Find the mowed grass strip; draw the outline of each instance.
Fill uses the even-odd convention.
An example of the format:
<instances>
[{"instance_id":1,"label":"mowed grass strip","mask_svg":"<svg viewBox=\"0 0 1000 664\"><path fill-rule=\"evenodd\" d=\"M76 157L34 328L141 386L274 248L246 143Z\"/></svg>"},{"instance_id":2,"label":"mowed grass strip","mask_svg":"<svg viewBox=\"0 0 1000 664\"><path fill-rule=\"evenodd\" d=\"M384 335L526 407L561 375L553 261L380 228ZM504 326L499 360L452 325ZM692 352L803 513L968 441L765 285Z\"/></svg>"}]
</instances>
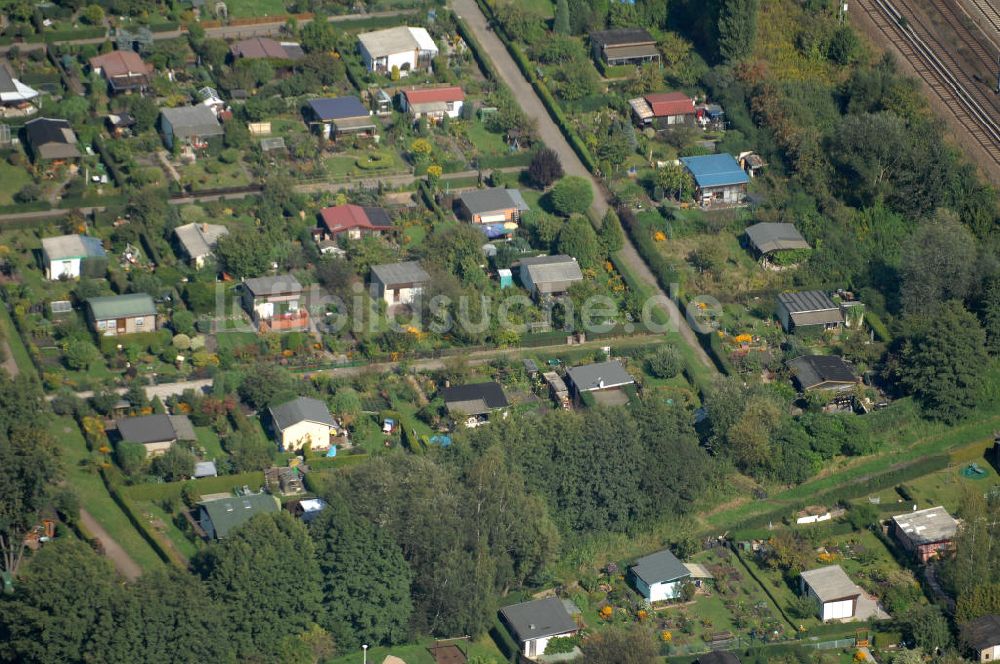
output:
<instances>
[{"instance_id":1,"label":"mowed grass strip","mask_svg":"<svg viewBox=\"0 0 1000 664\"><path fill-rule=\"evenodd\" d=\"M157 554L135 529L125 514L111 497L97 471L86 466L86 462L98 458L87 449L85 440L75 421L69 416L52 417L49 429L61 450L68 484L72 487L79 499L81 507L87 510L108 532L139 566L148 571L160 568L164 564Z\"/></svg>"}]
</instances>

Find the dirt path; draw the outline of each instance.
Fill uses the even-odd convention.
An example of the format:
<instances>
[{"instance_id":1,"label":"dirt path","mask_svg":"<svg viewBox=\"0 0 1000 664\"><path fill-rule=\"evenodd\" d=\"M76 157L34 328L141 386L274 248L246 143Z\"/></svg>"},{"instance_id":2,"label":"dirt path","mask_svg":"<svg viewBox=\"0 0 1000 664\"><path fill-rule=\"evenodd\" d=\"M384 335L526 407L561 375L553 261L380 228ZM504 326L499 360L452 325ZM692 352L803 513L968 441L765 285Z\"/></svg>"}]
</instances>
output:
<instances>
[{"instance_id":1,"label":"dirt path","mask_svg":"<svg viewBox=\"0 0 1000 664\"><path fill-rule=\"evenodd\" d=\"M15 378L19 373L19 368L12 354L10 344L5 338L0 346L4 354L4 359L1 366L6 370L11 379Z\"/></svg>"},{"instance_id":2,"label":"dirt path","mask_svg":"<svg viewBox=\"0 0 1000 664\"><path fill-rule=\"evenodd\" d=\"M102 544L105 556L109 558L117 570L128 580L135 580L141 575L142 571L140 567L110 535L103 527L91 514L81 507L79 513L80 525Z\"/></svg>"},{"instance_id":3,"label":"dirt path","mask_svg":"<svg viewBox=\"0 0 1000 664\"><path fill-rule=\"evenodd\" d=\"M452 0L452 8L467 24L527 115L536 119L540 138L550 148L557 152L566 174L580 176L590 181L596 195L591 210L596 219L601 219L609 208L608 195L602 183L587 170L552 119L531 85L525 78L501 41L488 26L487 20L474 0ZM637 251L630 238L626 235L624 247L619 254L629 269L638 280L652 289L654 295L660 298L675 328L697 357L713 374L718 371L704 350L676 304L660 286L657 279Z\"/></svg>"}]
</instances>

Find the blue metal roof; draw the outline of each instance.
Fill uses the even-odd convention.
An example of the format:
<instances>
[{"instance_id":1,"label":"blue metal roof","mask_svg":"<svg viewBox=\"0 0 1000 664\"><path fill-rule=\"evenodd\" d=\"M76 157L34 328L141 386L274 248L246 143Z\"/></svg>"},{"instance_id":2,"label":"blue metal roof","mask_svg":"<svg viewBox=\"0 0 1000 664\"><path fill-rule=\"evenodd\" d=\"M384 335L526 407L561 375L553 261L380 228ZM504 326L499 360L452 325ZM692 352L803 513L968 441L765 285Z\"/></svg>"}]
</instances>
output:
<instances>
[{"instance_id":1,"label":"blue metal roof","mask_svg":"<svg viewBox=\"0 0 1000 664\"><path fill-rule=\"evenodd\" d=\"M356 96L315 99L308 101L310 106L319 119L324 121L365 116L369 115L369 111Z\"/></svg>"},{"instance_id":2,"label":"blue metal roof","mask_svg":"<svg viewBox=\"0 0 1000 664\"><path fill-rule=\"evenodd\" d=\"M749 182L749 178L732 155L725 153L711 155L687 157L680 158L681 163L691 172L698 186L702 188L744 184Z\"/></svg>"}]
</instances>

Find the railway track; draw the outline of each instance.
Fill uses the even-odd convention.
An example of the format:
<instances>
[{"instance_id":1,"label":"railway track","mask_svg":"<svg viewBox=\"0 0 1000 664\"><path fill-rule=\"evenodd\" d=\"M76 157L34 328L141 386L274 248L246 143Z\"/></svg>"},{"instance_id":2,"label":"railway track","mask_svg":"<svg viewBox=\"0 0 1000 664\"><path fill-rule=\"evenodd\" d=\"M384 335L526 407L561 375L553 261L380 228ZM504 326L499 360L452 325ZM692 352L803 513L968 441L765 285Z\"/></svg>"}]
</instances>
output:
<instances>
[{"instance_id":1,"label":"railway track","mask_svg":"<svg viewBox=\"0 0 1000 664\"><path fill-rule=\"evenodd\" d=\"M1000 35L1000 10L994 0L969 0L982 14L998 35Z\"/></svg>"},{"instance_id":2,"label":"railway track","mask_svg":"<svg viewBox=\"0 0 1000 664\"><path fill-rule=\"evenodd\" d=\"M969 49L976 57L980 59L989 71L993 71L997 61L996 54L992 47L987 48L978 36L972 33L968 26L968 17L955 7L951 0L929 0L930 2L952 28L957 36L958 46Z\"/></svg>"},{"instance_id":3,"label":"railway track","mask_svg":"<svg viewBox=\"0 0 1000 664\"><path fill-rule=\"evenodd\" d=\"M989 97L955 61L934 37L930 31L918 21L903 16L890 0L857 0L859 4L869 16L875 25L912 65L918 74L938 97L946 104L959 122L996 164L1000 166L1000 122ZM920 27L919 33L914 26Z\"/></svg>"}]
</instances>

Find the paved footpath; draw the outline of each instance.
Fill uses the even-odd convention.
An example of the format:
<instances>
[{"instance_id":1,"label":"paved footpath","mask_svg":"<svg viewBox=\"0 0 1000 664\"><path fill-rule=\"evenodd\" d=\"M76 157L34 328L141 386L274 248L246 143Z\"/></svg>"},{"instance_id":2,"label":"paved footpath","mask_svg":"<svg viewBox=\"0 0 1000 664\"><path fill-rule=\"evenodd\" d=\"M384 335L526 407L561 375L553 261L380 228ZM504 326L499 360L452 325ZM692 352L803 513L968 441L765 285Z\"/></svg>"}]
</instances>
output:
<instances>
[{"instance_id":1,"label":"paved footpath","mask_svg":"<svg viewBox=\"0 0 1000 664\"><path fill-rule=\"evenodd\" d=\"M487 20L474 0L452 0L451 7L466 23L527 115L537 120L539 138L558 154L566 174L580 176L590 181L595 192L592 214L598 219L602 219L609 207L608 194L601 182L587 170L552 119L531 85L524 77L504 45L488 25ZM654 293L663 299L669 315L676 324L677 330L703 364L713 372L717 372L714 364L702 348L696 336L677 306L660 287L656 278L635 248L630 238L626 233L625 244L619 255L638 280L652 288Z\"/></svg>"}]
</instances>

